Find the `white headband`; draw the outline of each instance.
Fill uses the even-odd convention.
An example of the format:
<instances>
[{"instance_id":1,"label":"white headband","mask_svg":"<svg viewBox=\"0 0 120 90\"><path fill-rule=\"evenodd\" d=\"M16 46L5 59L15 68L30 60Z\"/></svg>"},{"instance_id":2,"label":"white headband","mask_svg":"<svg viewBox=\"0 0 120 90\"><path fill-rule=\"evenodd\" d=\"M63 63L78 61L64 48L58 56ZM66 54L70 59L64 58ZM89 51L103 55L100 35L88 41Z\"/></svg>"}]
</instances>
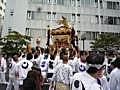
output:
<instances>
[{"instance_id":1,"label":"white headband","mask_svg":"<svg viewBox=\"0 0 120 90\"><path fill-rule=\"evenodd\" d=\"M105 65L97 64L87 64L88 68L90 67L94 67L98 69L103 68L101 67L105 67Z\"/></svg>"}]
</instances>

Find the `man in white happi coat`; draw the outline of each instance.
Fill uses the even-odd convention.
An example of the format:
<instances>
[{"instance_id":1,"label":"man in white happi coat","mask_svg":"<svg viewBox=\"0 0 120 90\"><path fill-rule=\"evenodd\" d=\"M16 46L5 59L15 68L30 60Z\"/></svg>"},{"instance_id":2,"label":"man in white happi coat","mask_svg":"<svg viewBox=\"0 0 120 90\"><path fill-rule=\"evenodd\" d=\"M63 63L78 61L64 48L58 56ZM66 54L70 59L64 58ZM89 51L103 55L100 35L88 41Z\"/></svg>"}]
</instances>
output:
<instances>
[{"instance_id":1,"label":"man in white happi coat","mask_svg":"<svg viewBox=\"0 0 120 90\"><path fill-rule=\"evenodd\" d=\"M48 67L47 76L48 80L51 80L52 77L54 72L55 65L55 61L54 58L55 60L55 55L52 55L51 53L50 58L48 63Z\"/></svg>"},{"instance_id":2,"label":"man in white happi coat","mask_svg":"<svg viewBox=\"0 0 120 90\"><path fill-rule=\"evenodd\" d=\"M78 72L76 73L81 72L87 71L86 70L87 66L86 61L86 59L88 55L87 51L79 51L81 52L77 54L80 54L78 58L76 57L74 58L75 60L74 59L75 63L75 72Z\"/></svg>"},{"instance_id":3,"label":"man in white happi coat","mask_svg":"<svg viewBox=\"0 0 120 90\"><path fill-rule=\"evenodd\" d=\"M19 86L20 90L22 90L23 82L23 80L27 77L28 71L30 71L32 69L33 63L30 61L33 57L31 53L28 53L26 59L24 59L20 61L19 62L16 67L16 71L15 71L18 75Z\"/></svg>"},{"instance_id":4,"label":"man in white happi coat","mask_svg":"<svg viewBox=\"0 0 120 90\"><path fill-rule=\"evenodd\" d=\"M72 89L73 90L103 90L103 88L100 84L100 80L98 79L99 77L98 78L99 74L98 76L98 71L101 70L102 66L103 67L104 58L105 57L97 54L95 55L90 55L86 58L88 67L87 71L82 73L76 73L73 78L71 87Z\"/></svg>"},{"instance_id":5,"label":"man in white happi coat","mask_svg":"<svg viewBox=\"0 0 120 90\"><path fill-rule=\"evenodd\" d=\"M1 55L0 56L0 81L1 83L5 83L6 82L5 78L5 74L7 69L6 59Z\"/></svg>"},{"instance_id":6,"label":"man in white happi coat","mask_svg":"<svg viewBox=\"0 0 120 90\"><path fill-rule=\"evenodd\" d=\"M40 64L40 66L39 64L44 80L46 77L46 75L48 71L49 60L49 58L50 60L49 55L45 54L43 58L41 59Z\"/></svg>"},{"instance_id":7,"label":"man in white happi coat","mask_svg":"<svg viewBox=\"0 0 120 90\"><path fill-rule=\"evenodd\" d=\"M56 84L56 90L70 90L70 81L73 75L73 72L71 67L68 63L68 55L63 55L63 63L58 64L55 68L55 71L52 78L52 83L51 87L52 89L54 87L54 83L53 82L57 83Z\"/></svg>"},{"instance_id":8,"label":"man in white happi coat","mask_svg":"<svg viewBox=\"0 0 120 90\"><path fill-rule=\"evenodd\" d=\"M18 78L18 74L16 72L16 67L19 61L18 56L18 54L16 52L13 56L13 58L9 58L9 68L8 66L9 70L9 82L7 86L6 90L12 90L13 85L14 86L14 90L19 90L19 85Z\"/></svg>"},{"instance_id":9,"label":"man in white happi coat","mask_svg":"<svg viewBox=\"0 0 120 90\"><path fill-rule=\"evenodd\" d=\"M120 57L116 59L115 61L116 69L115 67L111 73L110 72L110 77L109 82L110 90L120 90Z\"/></svg>"}]
</instances>

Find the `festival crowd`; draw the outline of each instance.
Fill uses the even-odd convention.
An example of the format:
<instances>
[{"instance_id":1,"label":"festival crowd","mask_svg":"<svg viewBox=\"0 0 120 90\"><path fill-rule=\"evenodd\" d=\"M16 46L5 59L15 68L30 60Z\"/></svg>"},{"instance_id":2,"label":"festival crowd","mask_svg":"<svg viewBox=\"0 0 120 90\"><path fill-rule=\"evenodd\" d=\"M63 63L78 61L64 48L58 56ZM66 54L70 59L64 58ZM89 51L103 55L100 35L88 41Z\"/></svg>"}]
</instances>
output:
<instances>
[{"instance_id":1,"label":"festival crowd","mask_svg":"<svg viewBox=\"0 0 120 90\"><path fill-rule=\"evenodd\" d=\"M12 56L6 59L5 54L4 56L1 52L0 57L0 83L5 83L6 81L5 74L9 69L9 80L7 84L6 90L120 90L120 52L118 51L111 50L105 51L81 51L77 48L76 47L64 48L57 48L51 47L43 48L39 46L35 47L37 48L33 48L32 47L31 52L27 52L23 51L14 53ZM44 88L47 87L46 89Z\"/></svg>"}]
</instances>

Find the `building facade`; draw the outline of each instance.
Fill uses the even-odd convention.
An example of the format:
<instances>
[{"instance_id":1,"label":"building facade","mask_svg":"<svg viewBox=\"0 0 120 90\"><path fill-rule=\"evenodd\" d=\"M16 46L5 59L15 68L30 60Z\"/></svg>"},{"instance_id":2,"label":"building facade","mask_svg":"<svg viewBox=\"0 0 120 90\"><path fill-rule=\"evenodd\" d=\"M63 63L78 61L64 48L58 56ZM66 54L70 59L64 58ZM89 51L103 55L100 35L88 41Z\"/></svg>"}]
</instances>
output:
<instances>
[{"instance_id":1,"label":"building facade","mask_svg":"<svg viewBox=\"0 0 120 90\"><path fill-rule=\"evenodd\" d=\"M120 33L120 0L12 0L12 2L10 2L10 0L7 1L6 18L4 32L3 36L4 35L10 31L15 30L27 35L29 35L33 37L31 42L34 47L35 45L37 37L38 38L40 38L41 42L41 46L43 46L45 47L47 39L46 34L48 29L47 27L49 24L50 28L56 28L57 24L57 20L59 20L62 16L66 17L68 21L75 29L77 33L79 40L79 46L82 51L83 47L86 49L84 50L90 50L90 42L97 38L99 34L104 33L112 33L115 35L119 35ZM83 38L85 39L84 41L84 47L83 45Z\"/></svg>"},{"instance_id":2,"label":"building facade","mask_svg":"<svg viewBox=\"0 0 120 90\"><path fill-rule=\"evenodd\" d=\"M6 0L0 0L0 38L3 30L3 22L5 14L5 10Z\"/></svg>"}]
</instances>

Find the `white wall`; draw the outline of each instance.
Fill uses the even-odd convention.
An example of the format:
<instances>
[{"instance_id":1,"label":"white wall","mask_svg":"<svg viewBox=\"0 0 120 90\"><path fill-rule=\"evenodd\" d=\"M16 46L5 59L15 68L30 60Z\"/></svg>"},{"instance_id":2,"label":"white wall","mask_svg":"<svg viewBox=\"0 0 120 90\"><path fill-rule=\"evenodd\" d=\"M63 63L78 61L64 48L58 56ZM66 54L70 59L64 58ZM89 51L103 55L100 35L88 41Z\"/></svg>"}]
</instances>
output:
<instances>
[{"instance_id":1,"label":"white wall","mask_svg":"<svg viewBox=\"0 0 120 90\"><path fill-rule=\"evenodd\" d=\"M10 28L11 26L12 31L17 31L21 33L21 34L25 34L25 29L27 25L26 20L27 11L28 7L28 3L27 0L8 0L7 3L5 17L4 29L3 36L7 34L9 26ZM11 12L13 12L13 13L12 17L11 14L10 16Z\"/></svg>"}]
</instances>

